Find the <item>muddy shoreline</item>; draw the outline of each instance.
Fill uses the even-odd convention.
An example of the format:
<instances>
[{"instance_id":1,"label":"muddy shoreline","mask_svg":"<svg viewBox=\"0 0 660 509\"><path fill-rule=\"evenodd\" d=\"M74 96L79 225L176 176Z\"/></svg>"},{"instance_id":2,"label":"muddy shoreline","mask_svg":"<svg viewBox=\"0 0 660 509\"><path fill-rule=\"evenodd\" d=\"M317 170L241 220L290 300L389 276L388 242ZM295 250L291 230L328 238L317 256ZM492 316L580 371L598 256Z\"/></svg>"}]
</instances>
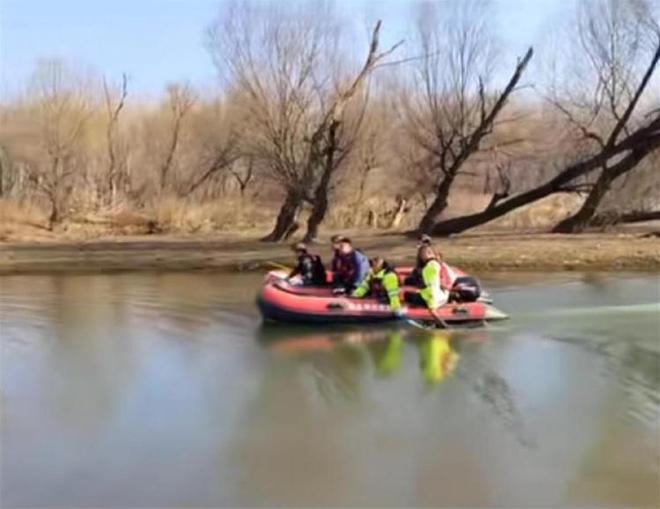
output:
<instances>
[{"instance_id":1,"label":"muddy shoreline","mask_svg":"<svg viewBox=\"0 0 660 509\"><path fill-rule=\"evenodd\" d=\"M28 243L0 243L0 274L119 272L130 271L176 271L209 270L239 271L268 269L271 263L290 264L293 258L287 244L268 244L245 239L145 236L119 238L97 239L90 241L63 241ZM590 271L660 271L660 238L633 233L611 234L553 235L548 234L524 235L503 234L469 235L436 241L448 262L471 271L565 271L569 270ZM354 243L371 255L382 255L398 265L408 263L414 258L415 241L401 235L355 236ZM313 247L327 261L330 257L330 247L326 239Z\"/></svg>"}]
</instances>

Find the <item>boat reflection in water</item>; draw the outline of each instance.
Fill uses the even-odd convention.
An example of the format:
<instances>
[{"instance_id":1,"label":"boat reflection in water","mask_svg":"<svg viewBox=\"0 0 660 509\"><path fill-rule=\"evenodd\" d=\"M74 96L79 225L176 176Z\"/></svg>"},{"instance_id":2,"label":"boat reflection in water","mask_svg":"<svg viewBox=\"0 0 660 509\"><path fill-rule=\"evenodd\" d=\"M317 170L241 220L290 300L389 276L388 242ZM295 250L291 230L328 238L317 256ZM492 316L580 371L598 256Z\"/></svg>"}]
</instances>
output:
<instances>
[{"instance_id":1,"label":"boat reflection in water","mask_svg":"<svg viewBox=\"0 0 660 509\"><path fill-rule=\"evenodd\" d=\"M430 384L439 383L454 372L458 363L459 357L458 353L453 349L450 342L451 334L449 331L435 331L428 333L428 337L419 342L418 346L420 354L420 365L425 381Z\"/></svg>"},{"instance_id":2,"label":"boat reflection in water","mask_svg":"<svg viewBox=\"0 0 660 509\"><path fill-rule=\"evenodd\" d=\"M334 357L339 364L348 356L355 358L354 366L371 367L375 378L391 378L402 372L406 358L415 351L418 358L418 366L425 383L430 386L436 385L450 377L456 370L460 357L459 351L466 343L485 342L489 337L489 332L483 329L475 330L421 330L402 326L391 328L331 328L320 331L316 328L264 327L261 331L259 338L263 345L275 354L294 357L301 361L308 360L315 364L326 364Z\"/></svg>"}]
</instances>

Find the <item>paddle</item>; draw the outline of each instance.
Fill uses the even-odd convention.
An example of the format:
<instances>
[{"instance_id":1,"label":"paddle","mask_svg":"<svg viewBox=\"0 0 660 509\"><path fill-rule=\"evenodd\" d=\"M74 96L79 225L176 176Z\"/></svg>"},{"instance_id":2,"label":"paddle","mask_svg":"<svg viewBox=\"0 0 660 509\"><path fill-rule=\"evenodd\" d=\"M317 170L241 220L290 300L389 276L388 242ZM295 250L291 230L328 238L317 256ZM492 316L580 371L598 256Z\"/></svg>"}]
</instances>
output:
<instances>
[{"instance_id":1,"label":"paddle","mask_svg":"<svg viewBox=\"0 0 660 509\"><path fill-rule=\"evenodd\" d=\"M424 330L431 330L435 327L430 326L418 321L411 319L407 318L406 317L405 322L414 327Z\"/></svg>"},{"instance_id":2,"label":"paddle","mask_svg":"<svg viewBox=\"0 0 660 509\"><path fill-rule=\"evenodd\" d=\"M443 328L448 328L447 324L443 319L439 317L436 311L429 308L429 313L430 313L434 320L436 324Z\"/></svg>"},{"instance_id":3,"label":"paddle","mask_svg":"<svg viewBox=\"0 0 660 509\"><path fill-rule=\"evenodd\" d=\"M270 261L266 261L265 264L266 265L271 267L289 272L293 269L285 265L276 262Z\"/></svg>"},{"instance_id":4,"label":"paddle","mask_svg":"<svg viewBox=\"0 0 660 509\"><path fill-rule=\"evenodd\" d=\"M422 321L415 320L410 318L405 318L404 321L410 325L424 330L431 330L437 327L448 329L449 327L447 323L441 318L435 314L433 310L429 309L429 312L433 320L434 326L424 324Z\"/></svg>"}]
</instances>

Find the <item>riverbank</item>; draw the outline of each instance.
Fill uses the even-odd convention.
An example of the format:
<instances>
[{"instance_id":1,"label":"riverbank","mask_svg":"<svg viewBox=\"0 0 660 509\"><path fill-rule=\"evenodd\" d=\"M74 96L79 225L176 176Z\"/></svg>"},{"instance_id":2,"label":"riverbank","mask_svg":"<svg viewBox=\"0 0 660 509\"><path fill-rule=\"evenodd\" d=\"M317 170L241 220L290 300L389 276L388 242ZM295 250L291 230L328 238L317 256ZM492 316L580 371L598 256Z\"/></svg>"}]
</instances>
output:
<instances>
[{"instance_id":1,"label":"riverbank","mask_svg":"<svg viewBox=\"0 0 660 509\"><path fill-rule=\"evenodd\" d=\"M228 235L223 237L184 237L162 236L118 237L88 241L55 241L23 243L0 243L0 274L13 274L67 272L168 271L211 270L241 271L268 269L271 263L291 264L292 255L287 244L269 244ZM510 271L623 270L660 271L660 241L657 237L637 232L570 235L533 234L486 234L464 235L448 239L438 239L437 243L449 262L470 271ZM396 264L410 263L414 257L415 241L402 235L354 236L354 243L372 255L383 255ZM326 261L330 256L330 246L325 238L316 248Z\"/></svg>"}]
</instances>

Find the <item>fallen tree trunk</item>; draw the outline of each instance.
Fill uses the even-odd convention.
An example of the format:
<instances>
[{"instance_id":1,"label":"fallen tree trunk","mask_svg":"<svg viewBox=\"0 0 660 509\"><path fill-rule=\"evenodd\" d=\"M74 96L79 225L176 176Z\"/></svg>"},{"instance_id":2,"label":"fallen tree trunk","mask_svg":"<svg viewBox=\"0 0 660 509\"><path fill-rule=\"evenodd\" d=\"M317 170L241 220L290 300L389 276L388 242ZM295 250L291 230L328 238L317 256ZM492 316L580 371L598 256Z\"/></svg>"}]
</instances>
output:
<instances>
[{"instance_id":1,"label":"fallen tree trunk","mask_svg":"<svg viewBox=\"0 0 660 509\"><path fill-rule=\"evenodd\" d=\"M606 164L608 160L623 152L622 147L627 147L634 141L639 139L638 131L625 139L619 144L594 156L569 167L552 179L540 186L507 199L493 206L492 203L482 212L450 219L436 224L431 231L435 235L447 235L457 233L485 224L514 210L534 202L552 194L565 191L565 186L578 177L585 175ZM660 132L640 142L616 163L610 166L610 174L618 176L623 174L632 169L651 152L660 147ZM644 131L648 128L644 128L639 131Z\"/></svg>"},{"instance_id":2,"label":"fallen tree trunk","mask_svg":"<svg viewBox=\"0 0 660 509\"><path fill-rule=\"evenodd\" d=\"M621 213L611 211L598 214L593 217L589 224L591 226L602 226L613 225L623 223L633 223L651 221L660 220L660 210L651 211L637 210Z\"/></svg>"}]
</instances>

